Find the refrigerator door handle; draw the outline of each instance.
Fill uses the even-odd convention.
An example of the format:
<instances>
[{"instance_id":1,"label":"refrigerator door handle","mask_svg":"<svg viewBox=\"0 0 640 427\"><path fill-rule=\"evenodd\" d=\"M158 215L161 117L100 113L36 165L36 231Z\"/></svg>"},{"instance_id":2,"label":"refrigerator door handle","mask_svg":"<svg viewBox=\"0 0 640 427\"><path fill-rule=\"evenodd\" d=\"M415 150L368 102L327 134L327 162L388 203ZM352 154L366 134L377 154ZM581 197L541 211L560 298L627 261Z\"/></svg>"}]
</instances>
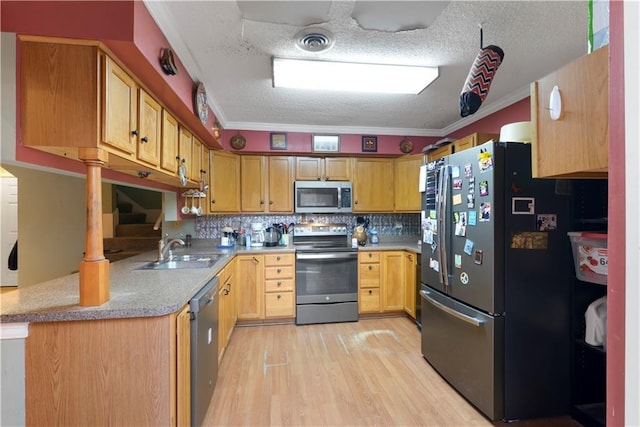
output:
<instances>
[{"instance_id":1,"label":"refrigerator door handle","mask_svg":"<svg viewBox=\"0 0 640 427\"><path fill-rule=\"evenodd\" d=\"M420 291L421 296L434 306L450 315L459 319L474 326L479 327L484 323L484 321L467 315L459 312L450 308L431 298L425 290Z\"/></svg>"},{"instance_id":2,"label":"refrigerator door handle","mask_svg":"<svg viewBox=\"0 0 640 427\"><path fill-rule=\"evenodd\" d=\"M450 170L448 165L446 165L441 168L441 173L442 173L440 182L441 186L440 190L439 199L440 212L438 216L439 220L438 229L439 235L440 260L441 284L443 280L445 287L450 286L448 270L448 249L446 244L447 228L448 221L446 217L449 194L449 186Z\"/></svg>"}]
</instances>

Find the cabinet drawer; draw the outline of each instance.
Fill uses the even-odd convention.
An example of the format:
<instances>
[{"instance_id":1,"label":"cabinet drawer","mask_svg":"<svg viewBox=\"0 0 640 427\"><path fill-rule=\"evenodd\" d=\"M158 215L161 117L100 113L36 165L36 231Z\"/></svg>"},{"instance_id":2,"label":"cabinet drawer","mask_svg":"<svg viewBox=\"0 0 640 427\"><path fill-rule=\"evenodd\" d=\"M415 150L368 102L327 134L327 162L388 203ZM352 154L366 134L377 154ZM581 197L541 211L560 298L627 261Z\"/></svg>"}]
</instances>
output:
<instances>
[{"instance_id":1,"label":"cabinet drawer","mask_svg":"<svg viewBox=\"0 0 640 427\"><path fill-rule=\"evenodd\" d=\"M361 287L378 287L380 282L380 264L359 264L359 282Z\"/></svg>"},{"instance_id":2,"label":"cabinet drawer","mask_svg":"<svg viewBox=\"0 0 640 427\"><path fill-rule=\"evenodd\" d=\"M359 262L362 263L379 263L380 259L380 252L378 251L364 251L359 253Z\"/></svg>"},{"instance_id":3,"label":"cabinet drawer","mask_svg":"<svg viewBox=\"0 0 640 427\"><path fill-rule=\"evenodd\" d=\"M279 266L277 267L265 267L265 279L293 278L294 274L293 273L293 266Z\"/></svg>"},{"instance_id":4,"label":"cabinet drawer","mask_svg":"<svg viewBox=\"0 0 640 427\"><path fill-rule=\"evenodd\" d=\"M359 313L376 313L380 312L380 293L379 288L372 288L368 289L361 289L359 292Z\"/></svg>"},{"instance_id":5,"label":"cabinet drawer","mask_svg":"<svg viewBox=\"0 0 640 427\"><path fill-rule=\"evenodd\" d=\"M274 292L293 291L294 287L293 283L293 279L274 279L270 280L266 280L265 285L265 292L269 293Z\"/></svg>"},{"instance_id":6,"label":"cabinet drawer","mask_svg":"<svg viewBox=\"0 0 640 427\"><path fill-rule=\"evenodd\" d=\"M265 317L269 318L274 317L294 317L295 313L294 312L295 307L294 302L293 292L278 292L274 293L265 294Z\"/></svg>"},{"instance_id":7,"label":"cabinet drawer","mask_svg":"<svg viewBox=\"0 0 640 427\"><path fill-rule=\"evenodd\" d=\"M265 255L265 266L273 266L288 265L290 266L294 264L294 253L280 253L278 254L273 254Z\"/></svg>"}]
</instances>

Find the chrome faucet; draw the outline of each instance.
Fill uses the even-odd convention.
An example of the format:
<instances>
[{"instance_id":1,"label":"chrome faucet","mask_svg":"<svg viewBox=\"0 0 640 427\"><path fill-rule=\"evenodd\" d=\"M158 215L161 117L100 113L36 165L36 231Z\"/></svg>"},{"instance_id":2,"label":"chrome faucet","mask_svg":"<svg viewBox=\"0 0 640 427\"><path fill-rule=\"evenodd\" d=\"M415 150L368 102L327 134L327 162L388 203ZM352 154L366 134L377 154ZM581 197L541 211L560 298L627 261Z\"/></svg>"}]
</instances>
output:
<instances>
[{"instance_id":1,"label":"chrome faucet","mask_svg":"<svg viewBox=\"0 0 640 427\"><path fill-rule=\"evenodd\" d=\"M162 262L171 259L172 255L172 249L174 244L178 244L185 247L185 241L179 238L175 238L167 240L168 235L165 235L158 243L158 262Z\"/></svg>"}]
</instances>

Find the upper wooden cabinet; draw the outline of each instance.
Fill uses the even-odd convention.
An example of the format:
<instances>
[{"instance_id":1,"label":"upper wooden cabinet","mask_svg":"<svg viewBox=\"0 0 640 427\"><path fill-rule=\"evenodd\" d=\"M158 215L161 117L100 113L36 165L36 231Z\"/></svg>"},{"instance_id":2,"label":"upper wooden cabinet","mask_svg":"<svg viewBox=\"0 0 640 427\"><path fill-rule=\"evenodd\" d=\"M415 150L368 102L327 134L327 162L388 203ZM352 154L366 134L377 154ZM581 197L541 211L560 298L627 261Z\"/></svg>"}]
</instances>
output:
<instances>
[{"instance_id":1,"label":"upper wooden cabinet","mask_svg":"<svg viewBox=\"0 0 640 427\"><path fill-rule=\"evenodd\" d=\"M393 159L385 159L355 158L354 163L353 193L353 212L392 212L394 209L394 176Z\"/></svg>"},{"instance_id":2,"label":"upper wooden cabinet","mask_svg":"<svg viewBox=\"0 0 640 427\"><path fill-rule=\"evenodd\" d=\"M210 165L209 190L208 194L209 200L209 213L234 212L240 212L240 157L236 154L223 151L212 150L210 154Z\"/></svg>"},{"instance_id":3,"label":"upper wooden cabinet","mask_svg":"<svg viewBox=\"0 0 640 427\"><path fill-rule=\"evenodd\" d=\"M138 118L139 129L136 134L137 138L137 159L154 166L158 166L160 162L160 153L162 141L162 106L142 89L139 89L139 120Z\"/></svg>"},{"instance_id":4,"label":"upper wooden cabinet","mask_svg":"<svg viewBox=\"0 0 640 427\"><path fill-rule=\"evenodd\" d=\"M422 154L404 156L394 159L394 181L395 187L394 191L395 207L395 212L419 212L421 209L421 194L419 190L419 181L420 167L422 166L424 157Z\"/></svg>"},{"instance_id":5,"label":"upper wooden cabinet","mask_svg":"<svg viewBox=\"0 0 640 427\"><path fill-rule=\"evenodd\" d=\"M248 155L241 157L241 211L246 212L293 212L293 158L286 156L260 156Z\"/></svg>"},{"instance_id":6,"label":"upper wooden cabinet","mask_svg":"<svg viewBox=\"0 0 640 427\"><path fill-rule=\"evenodd\" d=\"M192 164L193 136L191 132L184 127L180 126L179 129L179 142L178 146L179 148L178 152L180 160L180 168L183 168L185 176L189 181L192 175Z\"/></svg>"},{"instance_id":7,"label":"upper wooden cabinet","mask_svg":"<svg viewBox=\"0 0 640 427\"><path fill-rule=\"evenodd\" d=\"M179 128L178 122L168 111L164 110L162 112L162 139L160 159L160 167L164 170L174 175L178 172L179 159L178 152Z\"/></svg>"},{"instance_id":8,"label":"upper wooden cabinet","mask_svg":"<svg viewBox=\"0 0 640 427\"><path fill-rule=\"evenodd\" d=\"M434 150L427 153L427 158L428 162L434 161L445 156L466 150L467 149L480 145L492 139L497 141L499 138L499 134L485 133L474 133L444 145Z\"/></svg>"},{"instance_id":9,"label":"upper wooden cabinet","mask_svg":"<svg viewBox=\"0 0 640 427\"><path fill-rule=\"evenodd\" d=\"M347 181L351 180L351 158L330 157L326 158L312 157L296 157L295 180L340 181Z\"/></svg>"},{"instance_id":10,"label":"upper wooden cabinet","mask_svg":"<svg viewBox=\"0 0 640 427\"><path fill-rule=\"evenodd\" d=\"M192 133L182 126L178 122L139 81L116 61L96 42L59 40L55 43L40 37L20 36L21 125L23 145L77 160L81 149L101 149L100 158L106 160L106 167L128 174L182 188L177 172L179 163L178 135L187 136L193 145ZM199 168L195 168L198 175L191 177L193 182L199 182ZM189 147L188 162L196 162ZM84 154L96 155L97 151L84 150ZM189 163L186 170L191 171L193 165ZM197 161L202 162L203 150L202 155Z\"/></svg>"},{"instance_id":11,"label":"upper wooden cabinet","mask_svg":"<svg viewBox=\"0 0 640 427\"><path fill-rule=\"evenodd\" d=\"M592 53L582 57L531 85L532 145L532 172L534 177L593 178L606 178L608 167L608 46L604 46ZM562 112L558 120L553 120L548 109L551 94L554 86L558 87L562 105Z\"/></svg>"}]
</instances>

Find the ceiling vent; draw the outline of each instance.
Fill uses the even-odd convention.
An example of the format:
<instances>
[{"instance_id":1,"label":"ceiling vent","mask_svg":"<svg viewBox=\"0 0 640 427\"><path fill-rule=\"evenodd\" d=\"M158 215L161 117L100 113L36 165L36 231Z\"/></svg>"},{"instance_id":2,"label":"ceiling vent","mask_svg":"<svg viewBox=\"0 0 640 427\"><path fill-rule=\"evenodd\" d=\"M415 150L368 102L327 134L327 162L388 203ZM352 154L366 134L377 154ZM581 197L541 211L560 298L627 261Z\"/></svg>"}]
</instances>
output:
<instances>
[{"instance_id":1,"label":"ceiling vent","mask_svg":"<svg viewBox=\"0 0 640 427\"><path fill-rule=\"evenodd\" d=\"M302 50L309 52L320 52L328 50L334 45L334 41L333 34L327 30L317 27L308 27L298 32L295 36L295 40L296 46Z\"/></svg>"}]
</instances>

